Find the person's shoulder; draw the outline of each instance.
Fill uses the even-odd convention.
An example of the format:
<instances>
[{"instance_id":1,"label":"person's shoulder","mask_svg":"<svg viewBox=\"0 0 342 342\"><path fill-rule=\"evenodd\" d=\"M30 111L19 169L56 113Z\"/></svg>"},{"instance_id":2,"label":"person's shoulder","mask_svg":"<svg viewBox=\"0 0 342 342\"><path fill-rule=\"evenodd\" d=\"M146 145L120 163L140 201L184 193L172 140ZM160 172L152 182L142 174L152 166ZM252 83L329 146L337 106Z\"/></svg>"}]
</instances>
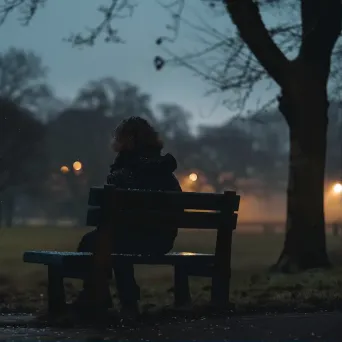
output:
<instances>
[{"instance_id":1,"label":"person's shoulder","mask_svg":"<svg viewBox=\"0 0 342 342\"><path fill-rule=\"evenodd\" d=\"M130 174L130 173L127 169L123 168L122 169L112 170L107 176L107 184L112 185L118 188L127 188L129 184Z\"/></svg>"},{"instance_id":2,"label":"person's shoulder","mask_svg":"<svg viewBox=\"0 0 342 342\"><path fill-rule=\"evenodd\" d=\"M172 186L173 190L171 191L175 191L182 192L182 189L179 181L175 175L176 174L172 173Z\"/></svg>"}]
</instances>

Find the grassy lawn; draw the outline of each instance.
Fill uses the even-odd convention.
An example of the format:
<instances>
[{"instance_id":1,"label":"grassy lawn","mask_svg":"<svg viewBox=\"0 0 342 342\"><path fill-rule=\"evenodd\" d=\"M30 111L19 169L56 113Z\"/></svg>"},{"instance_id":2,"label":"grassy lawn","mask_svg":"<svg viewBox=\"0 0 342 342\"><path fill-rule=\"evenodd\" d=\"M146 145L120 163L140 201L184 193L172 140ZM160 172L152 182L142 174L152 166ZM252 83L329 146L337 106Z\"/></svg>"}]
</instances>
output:
<instances>
[{"instance_id":1,"label":"grassy lawn","mask_svg":"<svg viewBox=\"0 0 342 342\"><path fill-rule=\"evenodd\" d=\"M282 248L283 234L266 235L262 234L249 234L235 233L233 241L232 264L231 297L240 310L265 309L286 309L290 308L307 309L321 307L331 307L342 302L342 268L337 267L329 271L314 271L299 275L286 276L282 275L268 276L266 271L271 264L275 262ZM60 227L56 228L41 227L39 228L16 228L0 230L0 305L2 310L31 311L44 308L46 304L47 269L43 266L26 264L22 263L22 255L25 250L60 250L75 251L78 242L87 229L81 229ZM160 266L136 266L136 276L142 289L142 307L149 308L170 305L173 299L171 288L172 284L172 268ZM209 231L188 231L179 233L176 243L175 251L212 252L215 244L215 234ZM194 303L200 305L208 301L210 283L206 279L194 278L191 282ZM328 250L336 256L342 248L342 240L328 236ZM81 285L79 281L66 280L68 298L74 297Z\"/></svg>"}]
</instances>

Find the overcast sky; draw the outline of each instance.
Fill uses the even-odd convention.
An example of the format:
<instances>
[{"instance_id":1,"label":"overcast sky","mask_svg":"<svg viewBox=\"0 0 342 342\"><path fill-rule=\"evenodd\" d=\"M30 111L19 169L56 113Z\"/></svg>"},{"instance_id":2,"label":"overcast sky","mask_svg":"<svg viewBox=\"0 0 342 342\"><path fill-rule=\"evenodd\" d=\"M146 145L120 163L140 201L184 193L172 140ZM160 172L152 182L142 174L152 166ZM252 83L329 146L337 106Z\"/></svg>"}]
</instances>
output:
<instances>
[{"instance_id":1,"label":"overcast sky","mask_svg":"<svg viewBox=\"0 0 342 342\"><path fill-rule=\"evenodd\" d=\"M215 106L220 100L219 96L204 97L205 93L209 86L183 68L167 68L160 72L156 72L153 66L153 56L163 53L155 43L156 38L162 34L170 34L165 28L167 24L171 23L170 16L155 0L146 0L136 9L133 18L117 21L115 26L119 28L121 37L126 40L126 44L106 44L100 39L94 47L81 49L73 48L62 40L72 32L82 31L84 27L95 25L101 18L96 11L99 1L87 0L49 0L45 8L39 11L29 27L23 27L18 24L18 14L12 15L0 30L0 51L4 51L11 46L34 50L41 57L49 69L49 80L59 97L72 98L80 87L90 80L108 76L112 76L119 80L129 81L140 86L142 90L152 95L153 104L164 102L175 102L183 106L194 114L195 123L206 123L215 124L227 119L231 114L225 107ZM182 37L177 44L177 51L188 51L191 44L191 35L187 28L183 26ZM198 14L204 16L203 7L198 0L194 0L186 15ZM229 26L229 17L215 18L215 24L222 28Z\"/></svg>"}]
</instances>

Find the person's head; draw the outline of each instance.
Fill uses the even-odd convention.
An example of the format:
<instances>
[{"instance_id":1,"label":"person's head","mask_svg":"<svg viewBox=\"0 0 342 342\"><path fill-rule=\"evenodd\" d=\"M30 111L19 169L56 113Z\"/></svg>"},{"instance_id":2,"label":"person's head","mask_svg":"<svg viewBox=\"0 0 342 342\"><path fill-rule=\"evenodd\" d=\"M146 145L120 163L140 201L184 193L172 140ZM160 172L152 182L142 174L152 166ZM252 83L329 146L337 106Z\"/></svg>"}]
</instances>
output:
<instances>
[{"instance_id":1,"label":"person's head","mask_svg":"<svg viewBox=\"0 0 342 342\"><path fill-rule=\"evenodd\" d=\"M160 152L163 147L163 143L159 136L158 132L148 123L148 121L140 117L134 117L134 116L127 119L124 119L116 128L113 135L112 145L114 152L133 152L138 151L142 153Z\"/></svg>"}]
</instances>

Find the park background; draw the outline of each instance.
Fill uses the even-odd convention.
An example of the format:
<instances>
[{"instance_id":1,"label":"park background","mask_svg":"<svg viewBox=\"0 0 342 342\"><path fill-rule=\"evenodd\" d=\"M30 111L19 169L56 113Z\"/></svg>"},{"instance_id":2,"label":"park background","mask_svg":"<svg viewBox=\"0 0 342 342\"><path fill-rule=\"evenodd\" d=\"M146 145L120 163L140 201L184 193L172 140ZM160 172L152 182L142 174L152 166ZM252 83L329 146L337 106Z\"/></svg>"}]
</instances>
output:
<instances>
[{"instance_id":1,"label":"park background","mask_svg":"<svg viewBox=\"0 0 342 342\"><path fill-rule=\"evenodd\" d=\"M157 128L165 142L165 152L171 152L178 160L177 175L185 191L214 192L233 190L242 196L237 230L234 234L232 289L233 298L243 307L280 305L289 306L296 302L302 302L304 306L317 306L317 302L338 303L341 289L338 269L327 273L306 273L301 276L268 278L264 271L276 262L282 248L284 235L289 142L287 125L275 107L260 110L259 97L266 103L278 90L276 86L270 89L258 85L243 112L227 107L222 95L216 93L211 96L207 84L187 70L170 66L157 74L152 62L161 49L154 42L162 34L169 15L163 8L149 4L139 7L132 21L119 21L119 29L126 42L115 46L99 41L94 48L75 49L62 39L80 28L74 12L86 22L94 22L93 14L96 6L90 1L74 1L72 6L64 0L59 2L50 2L28 27L19 25L15 16L8 19L0 31L0 68L1 76L0 93L1 165L0 174L1 228L0 235L1 257L1 301L3 310L35 310L46 305L46 271L43 267L23 265L22 251L32 249L55 250L75 250L82 235L90 229L84 228L88 191L91 186L103 184L114 156L110 148L110 138L115 127L122 119L134 115L144 116ZM342 126L341 113L342 103L336 98L330 105L325 193L325 207L328 237L328 247L332 260L339 262L341 238L331 235L331 223L341 220L341 198L339 188L334 187L341 177L341 138ZM140 267L137 273L145 291L145 301L160 304L167 303L172 294L170 269L161 267ZM175 250L212 251L215 236L210 233L196 232L190 233L180 232ZM182 53L199 43L193 39L193 34L185 28L185 34L174 47L174 51ZM208 292L208 284L197 280L193 285L200 302ZM68 282L69 296L74 296L80 284ZM192 10L210 20L206 13L194 5L186 14L192 16ZM153 14L155 21L144 21L146 11ZM219 28L226 23L226 18L218 18L215 23ZM265 13L265 19L270 26L273 18ZM264 223L272 223L278 229L270 229Z\"/></svg>"}]
</instances>

